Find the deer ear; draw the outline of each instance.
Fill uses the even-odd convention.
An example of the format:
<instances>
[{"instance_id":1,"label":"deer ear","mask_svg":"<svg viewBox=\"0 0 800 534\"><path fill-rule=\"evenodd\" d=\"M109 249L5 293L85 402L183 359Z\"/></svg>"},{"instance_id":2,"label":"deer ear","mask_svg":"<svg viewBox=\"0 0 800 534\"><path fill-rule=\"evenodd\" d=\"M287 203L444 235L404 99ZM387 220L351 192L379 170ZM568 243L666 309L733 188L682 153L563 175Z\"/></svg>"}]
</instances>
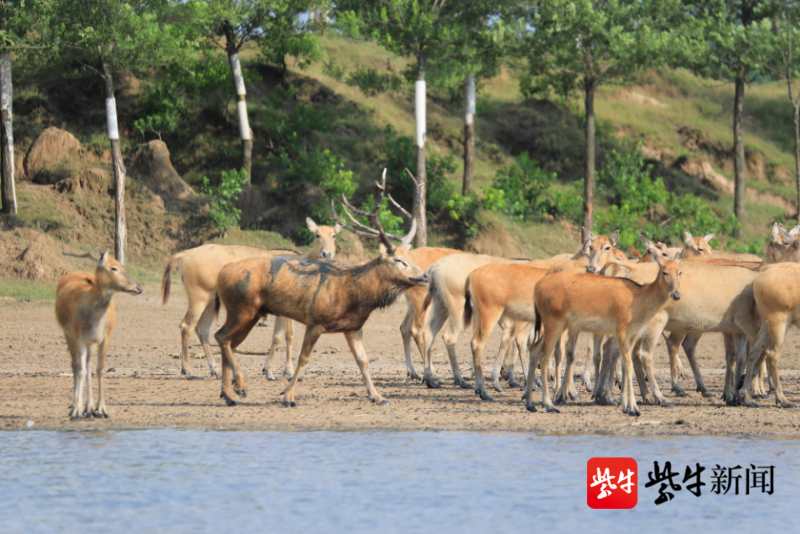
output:
<instances>
[{"instance_id":1,"label":"deer ear","mask_svg":"<svg viewBox=\"0 0 800 534\"><path fill-rule=\"evenodd\" d=\"M386 247L383 243L379 243L379 249L380 257L384 259L386 259L389 255L388 251Z\"/></svg>"},{"instance_id":2,"label":"deer ear","mask_svg":"<svg viewBox=\"0 0 800 534\"><path fill-rule=\"evenodd\" d=\"M315 233L318 231L318 227L316 223L310 217L306 217L305 221L308 229L310 232Z\"/></svg>"},{"instance_id":3,"label":"deer ear","mask_svg":"<svg viewBox=\"0 0 800 534\"><path fill-rule=\"evenodd\" d=\"M658 265L661 266L663 265L661 254L661 251L654 245L650 244L647 248L647 250Z\"/></svg>"},{"instance_id":4,"label":"deer ear","mask_svg":"<svg viewBox=\"0 0 800 534\"><path fill-rule=\"evenodd\" d=\"M99 256L98 261L97 263L98 267L103 267L106 265L109 253L106 249Z\"/></svg>"},{"instance_id":5,"label":"deer ear","mask_svg":"<svg viewBox=\"0 0 800 534\"><path fill-rule=\"evenodd\" d=\"M703 240L704 240L708 245L713 238L714 238L715 234L711 233L704 236Z\"/></svg>"},{"instance_id":6,"label":"deer ear","mask_svg":"<svg viewBox=\"0 0 800 534\"><path fill-rule=\"evenodd\" d=\"M684 243L687 247L693 248L694 244L692 240L692 234L688 231L684 231L683 235Z\"/></svg>"},{"instance_id":7,"label":"deer ear","mask_svg":"<svg viewBox=\"0 0 800 534\"><path fill-rule=\"evenodd\" d=\"M619 230L615 230L612 234L609 235L609 241L610 239L612 245L615 246L617 245L619 238L619 234L620 236Z\"/></svg>"},{"instance_id":8,"label":"deer ear","mask_svg":"<svg viewBox=\"0 0 800 534\"><path fill-rule=\"evenodd\" d=\"M342 229L342 228L341 224L337 223L336 223L334 227L334 235L336 235L340 233Z\"/></svg>"}]
</instances>

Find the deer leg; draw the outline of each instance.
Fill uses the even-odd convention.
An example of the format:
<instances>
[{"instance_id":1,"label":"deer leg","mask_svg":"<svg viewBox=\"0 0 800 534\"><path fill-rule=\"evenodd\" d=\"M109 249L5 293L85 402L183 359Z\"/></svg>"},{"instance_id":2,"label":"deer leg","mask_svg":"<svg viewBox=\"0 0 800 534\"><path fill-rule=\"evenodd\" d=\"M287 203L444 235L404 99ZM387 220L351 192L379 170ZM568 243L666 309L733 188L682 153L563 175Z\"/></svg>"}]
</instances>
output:
<instances>
[{"instance_id":1,"label":"deer leg","mask_svg":"<svg viewBox=\"0 0 800 534\"><path fill-rule=\"evenodd\" d=\"M277 380L277 379L271 370L271 365L275 352L278 348L280 336L284 334L278 324L278 317L275 315L275 323L270 345L265 355L264 363L262 369L262 374L267 380L272 381ZM264 320L265 322L269 315L264 315Z\"/></svg>"},{"instance_id":2,"label":"deer leg","mask_svg":"<svg viewBox=\"0 0 800 534\"><path fill-rule=\"evenodd\" d=\"M736 376L735 371L738 343L732 334L724 334L723 337L725 349L726 366L725 369L725 380L722 398L728 406L736 405Z\"/></svg>"},{"instance_id":3,"label":"deer leg","mask_svg":"<svg viewBox=\"0 0 800 534\"><path fill-rule=\"evenodd\" d=\"M774 386L776 404L782 408L790 408L795 405L787 400L784 394L778 371L778 363L785 337L788 324L788 320L779 320L775 321L767 320L769 336L769 341L765 352L765 356L770 378Z\"/></svg>"},{"instance_id":4,"label":"deer leg","mask_svg":"<svg viewBox=\"0 0 800 534\"><path fill-rule=\"evenodd\" d=\"M741 381L738 385L739 390L737 393L736 403L742 405L756 407L757 405L753 397L753 383L755 371L765 357L765 349L771 342L769 330L769 319L763 321L755 341L750 348L746 358L737 357L737 376L740 372L740 368L744 368L744 376L738 379Z\"/></svg>"},{"instance_id":5,"label":"deer leg","mask_svg":"<svg viewBox=\"0 0 800 534\"><path fill-rule=\"evenodd\" d=\"M595 386L593 390L587 383L587 388L591 390L593 399L599 394L598 388L601 381L600 381L602 361L602 354L603 356L602 348L604 336L597 334L593 334L592 358L594 367Z\"/></svg>"},{"instance_id":6,"label":"deer leg","mask_svg":"<svg viewBox=\"0 0 800 534\"><path fill-rule=\"evenodd\" d=\"M201 317L209 306L213 309L213 298L208 295L204 295L202 299L195 296L194 299L190 294L189 301L189 306L183 320L180 325L181 337L181 374L188 378L193 378L190 368L189 361L189 343L191 332L194 331L199 334L196 329L197 324Z\"/></svg>"},{"instance_id":7,"label":"deer leg","mask_svg":"<svg viewBox=\"0 0 800 534\"><path fill-rule=\"evenodd\" d=\"M566 355L566 363L564 376L559 389L557 391L555 399L555 404L566 404L570 397L569 389L574 388L572 373L574 372L575 348L578 336L578 332L569 331L565 349Z\"/></svg>"},{"instance_id":8,"label":"deer leg","mask_svg":"<svg viewBox=\"0 0 800 534\"><path fill-rule=\"evenodd\" d=\"M622 401L623 413L633 416L639 416L640 412L636 404L635 395L633 389L633 368L631 347L625 331L620 331L617 333L621 356L622 354L623 374Z\"/></svg>"},{"instance_id":9,"label":"deer leg","mask_svg":"<svg viewBox=\"0 0 800 534\"><path fill-rule=\"evenodd\" d=\"M368 392L368 396L371 401L377 404L382 405L388 404L388 401L382 397L375 387L369 371L369 362L367 354L363 344L363 330L359 330L351 332L345 332L344 334L353 355L360 370L366 387Z\"/></svg>"},{"instance_id":10,"label":"deer leg","mask_svg":"<svg viewBox=\"0 0 800 534\"><path fill-rule=\"evenodd\" d=\"M679 351L685 337L685 334L681 332L671 332L666 340L669 357L671 381L671 389L675 395L681 397L686 396L686 392L680 383L680 378L678 370L679 356Z\"/></svg>"},{"instance_id":11,"label":"deer leg","mask_svg":"<svg viewBox=\"0 0 800 534\"><path fill-rule=\"evenodd\" d=\"M239 345L259 319L258 309L253 307L247 307L238 309L228 309L225 324L216 332L215 337L220 347L222 355L222 388L220 396L229 407L237 404L234 398L233 378L236 377L236 388L239 394L247 394L244 385L244 378L240 372L238 362L233 353L233 349Z\"/></svg>"},{"instance_id":12,"label":"deer leg","mask_svg":"<svg viewBox=\"0 0 800 534\"><path fill-rule=\"evenodd\" d=\"M96 417L108 418L109 417L105 403L103 383L105 365L108 349L109 339L107 335L102 342L98 345L96 370L98 389L98 395L96 407L93 408L92 414Z\"/></svg>"},{"instance_id":13,"label":"deer leg","mask_svg":"<svg viewBox=\"0 0 800 534\"><path fill-rule=\"evenodd\" d=\"M696 386L696 390L701 393L703 397L710 397L712 396L706 387L696 358L696 348L702 334L688 334L685 338L682 344L691 368L694 378Z\"/></svg>"},{"instance_id":14,"label":"deer leg","mask_svg":"<svg viewBox=\"0 0 800 534\"><path fill-rule=\"evenodd\" d=\"M300 353L295 371L289 383L283 392L283 397L282 404L287 407L296 407L295 394L296 385L303 370L309 361L311 352L316 342L324 331L324 327L308 325L306 329L302 344Z\"/></svg>"},{"instance_id":15,"label":"deer leg","mask_svg":"<svg viewBox=\"0 0 800 534\"><path fill-rule=\"evenodd\" d=\"M435 376L432 365L432 357L433 345L439 332L448 320L444 306L440 303L438 299L433 299L428 320L425 326L424 338L427 344L424 354L424 358L425 368L422 382L430 388L437 388L441 387L441 381Z\"/></svg>"},{"instance_id":16,"label":"deer leg","mask_svg":"<svg viewBox=\"0 0 800 534\"><path fill-rule=\"evenodd\" d=\"M513 381L513 355L512 328L509 324L507 327L503 328L502 333L501 341L492 370L492 377L493 387L497 392L502 392L502 387L500 383L501 376L508 376L508 370L510 365L511 376Z\"/></svg>"},{"instance_id":17,"label":"deer leg","mask_svg":"<svg viewBox=\"0 0 800 534\"><path fill-rule=\"evenodd\" d=\"M644 402L650 402L650 392L651 388L654 402L663 407L670 406L671 403L667 400L661 391L655 374L654 357L654 351L663 330L664 322L648 329L645 334L640 339L636 353L636 372L642 396ZM642 372L641 367L644 367L644 375Z\"/></svg>"},{"instance_id":18,"label":"deer leg","mask_svg":"<svg viewBox=\"0 0 800 534\"><path fill-rule=\"evenodd\" d=\"M533 344L533 339L531 336L528 349L529 355L529 364L526 381L522 398L528 411L537 412L531 394L535 381L535 372L544 351L544 339L541 338Z\"/></svg>"},{"instance_id":19,"label":"deer leg","mask_svg":"<svg viewBox=\"0 0 800 534\"><path fill-rule=\"evenodd\" d=\"M409 303L406 314L403 321L400 326L400 330L403 346L405 363L407 378L414 380L420 380L421 378L414 367L412 359L412 338L416 338L413 333L414 312L410 303Z\"/></svg>"},{"instance_id":20,"label":"deer leg","mask_svg":"<svg viewBox=\"0 0 800 534\"><path fill-rule=\"evenodd\" d=\"M522 358L526 351L528 332L524 329L520 329L515 336L515 344L522 368L521 371L524 375L525 371L522 362ZM520 387L521 385L515 378L513 361L512 363L508 368L507 380L509 387L516 388Z\"/></svg>"},{"instance_id":21,"label":"deer leg","mask_svg":"<svg viewBox=\"0 0 800 534\"><path fill-rule=\"evenodd\" d=\"M761 361L757 369L755 370L753 380L753 396L756 398L767 398L767 389L765 385L765 377L767 376L766 361L766 355Z\"/></svg>"},{"instance_id":22,"label":"deer leg","mask_svg":"<svg viewBox=\"0 0 800 534\"><path fill-rule=\"evenodd\" d=\"M285 322L285 332L284 337L286 345L286 358L284 370L284 375L287 379L292 377L295 371L295 368L292 357L292 349L294 333L294 328L295 326L294 321L288 318L282 318ZM298 380L302 380L301 376Z\"/></svg>"},{"instance_id":23,"label":"deer leg","mask_svg":"<svg viewBox=\"0 0 800 534\"><path fill-rule=\"evenodd\" d=\"M545 324L544 331L544 350L542 353L541 366L543 375L542 396L542 404L545 412L554 413L559 412L552 403L550 392L550 382L546 377L546 370L549 369L550 361L557 346L560 342L564 329L563 325L552 323L549 328Z\"/></svg>"},{"instance_id":24,"label":"deer leg","mask_svg":"<svg viewBox=\"0 0 800 534\"><path fill-rule=\"evenodd\" d=\"M601 361L600 373L595 385L594 403L601 405L612 405L617 403L612 396L614 372L619 354L617 346L613 336L605 339L601 349L602 356Z\"/></svg>"},{"instance_id":25,"label":"deer leg","mask_svg":"<svg viewBox=\"0 0 800 534\"><path fill-rule=\"evenodd\" d=\"M71 349L72 351L73 383L73 404L70 411L70 418L77 419L85 416L85 374L87 373L88 357L88 347L76 341Z\"/></svg>"},{"instance_id":26,"label":"deer leg","mask_svg":"<svg viewBox=\"0 0 800 534\"><path fill-rule=\"evenodd\" d=\"M206 357L209 373L209 377L218 378L218 375L214 367L213 359L210 346L211 331L216 314L214 307L213 299L204 309L195 327L196 334L201 343L203 351Z\"/></svg>"}]
</instances>

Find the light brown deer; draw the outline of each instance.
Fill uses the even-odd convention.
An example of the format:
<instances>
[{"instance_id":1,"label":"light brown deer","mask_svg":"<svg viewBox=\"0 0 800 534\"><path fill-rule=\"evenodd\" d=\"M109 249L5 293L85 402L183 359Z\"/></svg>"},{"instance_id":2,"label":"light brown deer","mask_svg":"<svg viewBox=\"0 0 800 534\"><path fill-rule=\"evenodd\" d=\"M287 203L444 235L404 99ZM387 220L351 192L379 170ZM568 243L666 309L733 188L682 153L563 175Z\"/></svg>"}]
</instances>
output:
<instances>
[{"instance_id":1,"label":"light brown deer","mask_svg":"<svg viewBox=\"0 0 800 534\"><path fill-rule=\"evenodd\" d=\"M98 258L94 274L82 272L68 273L59 279L56 293L55 312L57 320L64 333L71 358L73 377L73 399L69 412L70 418L93 417L108 417L103 386L103 373L111 335L116 323L116 312L113 296L117 291L137 295L142 294L143 288L128 276L123 266L105 251ZM98 389L97 404L94 403L91 384L90 351L94 347L97 357L96 370Z\"/></svg>"},{"instance_id":2,"label":"light brown deer","mask_svg":"<svg viewBox=\"0 0 800 534\"><path fill-rule=\"evenodd\" d=\"M179 269L188 300L188 307L184 317L180 324L181 342L181 375L192 377L189 367L189 340L192 330L196 332L207 360L209 375L213 377L217 376L213 363L210 347L211 330L216 314L214 310L214 297L218 275L223 266L231 262L251 257L270 257L280 255L299 255L300 253L291 249L279 249L265 250L254 247L234 245L207 244L179 252L170 257L166 264L162 278L162 303L167 304L171 288L171 271ZM331 259L335 256L336 248L335 238L340 230L340 226L318 226L311 218L307 218L306 223L309 230L315 235L316 239L310 250L304 256L308 258L320 258ZM290 354L293 335L293 325L281 317L276 319L272 342L267 354L263 371L267 379L274 379L269 368L270 360L282 337L285 339L287 355L285 373L288 377L292 372L292 364Z\"/></svg>"},{"instance_id":3,"label":"light brown deer","mask_svg":"<svg viewBox=\"0 0 800 534\"><path fill-rule=\"evenodd\" d=\"M786 408L794 406L786 397L782 389L778 367L779 360L788 327L794 324L800 324L800 263L780 263L770 266L757 276L753 283L753 291L757 312L762 321L757 340L753 344L748 356L744 386L740 394L740 403L750 406L756 406L753 396L753 381L756 370L760 368L761 362L765 360L774 390L776 403L779 407Z\"/></svg>"},{"instance_id":4,"label":"light brown deer","mask_svg":"<svg viewBox=\"0 0 800 534\"><path fill-rule=\"evenodd\" d=\"M431 278L429 294L431 308L424 332L424 336L427 343L423 382L432 388L440 387L441 383L434 375L431 363L432 347L439 332L443 330L442 337L448 353L455 384L466 389L471 387L461 374L455 347L458 337L465 327L465 313L467 279L470 273L479 267L492 263L525 263L535 267L550 269L568 269L578 265L585 267L589 261L602 268L605 259L620 253L614 246L614 237L600 236L593 237L590 232L588 238L574 255L564 254L541 260L514 260L492 256L467 253L449 255L432 265L428 272Z\"/></svg>"},{"instance_id":5,"label":"light brown deer","mask_svg":"<svg viewBox=\"0 0 800 534\"><path fill-rule=\"evenodd\" d=\"M287 317L305 324L306 330L295 373L283 394L283 405L296 406L295 390L298 379L307 363L314 345L322 333L344 333L361 372L371 401L381 404L386 402L374 386L369 371L367 355L362 342L362 327L373 310L390 305L404 290L427 283L428 277L411 262L410 258L391 243L378 218L377 214L385 191L385 173L380 195L370 216L374 229L358 222L359 229L379 238L382 244L379 256L366 264L344 269L327 262L279 257L266 261L261 258L252 258L227 265L220 272L217 291L220 300L227 310L226 323L215 335L222 351L223 363L221 398L229 405L235 404L232 380L235 374L237 394L246 396L246 385L233 349L242 342L260 317L268 313ZM416 223L412 220L410 232L400 240L407 247L416 231Z\"/></svg>"},{"instance_id":6,"label":"light brown deer","mask_svg":"<svg viewBox=\"0 0 800 534\"><path fill-rule=\"evenodd\" d=\"M680 263L676 261L663 262L656 251L654 256L659 267L659 274L651 284L640 285L630 280L569 271L551 273L538 282L534 292L535 322L536 338L530 352L530 360L524 398L527 410L536 411L530 394L537 364L546 370L556 344L564 332L568 331L571 338L581 331L588 331L597 334L615 336L623 358L623 380L622 403L623 412L636 417L640 414L633 391L632 349L641 332L653 317L667 305L670 299L680 300ZM543 379L542 404L547 412L557 412L550 397L549 381Z\"/></svg>"}]
</instances>

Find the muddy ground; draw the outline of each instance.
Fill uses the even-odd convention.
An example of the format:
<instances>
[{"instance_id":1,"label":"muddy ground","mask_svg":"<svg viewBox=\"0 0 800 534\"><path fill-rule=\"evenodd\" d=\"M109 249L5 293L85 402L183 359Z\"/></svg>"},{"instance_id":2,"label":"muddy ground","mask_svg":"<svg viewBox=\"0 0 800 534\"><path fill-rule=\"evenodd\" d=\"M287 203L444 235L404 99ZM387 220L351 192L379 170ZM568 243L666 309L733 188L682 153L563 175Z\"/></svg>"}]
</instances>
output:
<instances>
[{"instance_id":1,"label":"muddy ground","mask_svg":"<svg viewBox=\"0 0 800 534\"><path fill-rule=\"evenodd\" d=\"M240 358L248 380L248 396L237 407L226 407L219 397L219 381L207 378L188 380L179 376L179 339L178 324L185 310L185 298L179 289L166 307L159 304L157 287L149 287L143 297L118 296L119 325L112 342L106 382L110 419L70 421L66 415L71 394L71 371L63 336L53 316L52 302L26 303L0 299L0 429L119 429L163 427L180 428L270 430L364 430L369 429L531 431L544 434L594 433L620 435L759 435L800 438L800 409L777 409L771 400L762 400L760 408L727 408L720 399L723 375L722 339L720 335L708 335L701 341L698 351L704 376L715 397L709 400L694 392L691 377L685 383L689 396L680 398L669 393L669 372L663 343L656 355L660 385L674 407L641 406L641 418L624 416L618 407L594 406L580 383L581 401L562 407L560 414L527 413L520 400L520 391L508 389L495 395L496 403L481 402L471 391L452 386L444 347L438 341L433 360L445 386L433 391L405 377L398 326L406 309L402 299L389 309L374 313L366 325L365 341L376 386L391 401L386 407L370 404L357 367L342 335L326 335L320 339L299 389L297 408L283 408L278 401L286 380L269 382L259 374L273 326L255 328L241 348ZM781 366L784 386L789 399L800 403L800 334L794 330L788 337ZM466 333L459 344L462 368L469 376L471 357ZM198 375L206 377L206 366L199 346L193 346L192 367ZM295 356L302 336L302 325L295 337ZM495 333L489 353L494 354L499 339ZM586 354L587 344L583 340L578 354ZM273 364L282 366L282 355Z\"/></svg>"}]
</instances>

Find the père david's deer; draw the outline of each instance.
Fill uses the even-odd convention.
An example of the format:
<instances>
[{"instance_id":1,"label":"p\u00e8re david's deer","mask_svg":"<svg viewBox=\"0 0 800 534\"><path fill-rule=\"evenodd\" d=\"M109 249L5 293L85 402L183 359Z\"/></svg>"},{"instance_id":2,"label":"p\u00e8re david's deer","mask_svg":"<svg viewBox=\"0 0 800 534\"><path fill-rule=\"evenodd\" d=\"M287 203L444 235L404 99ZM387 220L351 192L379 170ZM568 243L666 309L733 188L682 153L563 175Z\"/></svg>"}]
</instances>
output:
<instances>
[{"instance_id":1,"label":"p\u00e8re david's deer","mask_svg":"<svg viewBox=\"0 0 800 534\"><path fill-rule=\"evenodd\" d=\"M189 367L189 338L191 331L195 330L207 360L209 375L213 377L217 376L210 349L210 335L215 316L214 301L217 280L220 270L228 263L251 257L270 257L280 255L299 255L297 251L290 249L279 249L265 250L254 247L233 245L206 244L179 252L170 257L166 264L162 278L162 303L167 304L171 288L171 273L175 268L179 269L188 300L187 312L180 324L181 342L181 375L192 377ZM329 259L335 257L336 247L335 238L341 227L318 225L310 218L306 218L307 228L315 235L316 240L304 257ZM269 363L282 333L286 341L287 351L286 373L290 376L292 369L290 354L294 326L283 318L277 318L272 343L265 359L264 372L268 379L274 379L269 369Z\"/></svg>"},{"instance_id":2,"label":"p\u00e8re david's deer","mask_svg":"<svg viewBox=\"0 0 800 534\"><path fill-rule=\"evenodd\" d=\"M382 245L378 257L362 265L350 268L341 268L326 262L279 257L266 261L260 258L247 259L225 266L220 273L218 281L218 297L227 310L226 322L215 336L222 350L223 366L221 396L228 405L233 405L232 373L236 375L236 392L243 396L247 393L244 380L233 351L245 338L261 316L269 313L291 318L305 324L306 330L295 373L283 394L283 405L295 407L295 390L298 379L307 363L314 345L322 333L344 333L364 379L371 401L382 404L386 401L374 387L369 371L367 355L362 342L362 328L372 311L389 305L406 289L427 283L427 277L411 262L409 257L391 243L377 216L385 191L385 172L375 210L369 215L375 230L360 223L360 230L380 239ZM406 246L410 244L416 230L416 223L412 220L410 232L400 240Z\"/></svg>"},{"instance_id":3,"label":"p\u00e8re david's deer","mask_svg":"<svg viewBox=\"0 0 800 534\"><path fill-rule=\"evenodd\" d=\"M534 291L535 331L534 343L530 351L530 360L524 398L528 411L535 411L531 393L536 366L541 362L542 369L546 369L556 344L566 329L571 337L582 331L615 336L624 359L622 403L623 412L632 415L639 415L633 388L632 348L641 331L649 322L652 317L667 305L670 299L680 299L680 263L676 261L662 261L656 250L654 257L659 267L659 274L652 283L642 286L628 279L614 278L572 271L555 272L548 275L538 282ZM543 379L542 404L547 412L557 412L550 397L549 381Z\"/></svg>"},{"instance_id":4,"label":"p\u00e8re david's deer","mask_svg":"<svg viewBox=\"0 0 800 534\"><path fill-rule=\"evenodd\" d=\"M73 374L73 399L69 413L71 418L92 417L108 417L103 386L103 373L111 335L116 323L116 311L113 299L114 293L121 292L137 295L142 294L143 288L128 276L122 265L104 251L98 259L94 274L82 272L68 273L59 279L56 293L55 312L57 320L64 333L70 354ZM97 405L94 404L91 385L90 350L96 346L97 360L96 369L98 388Z\"/></svg>"}]
</instances>

